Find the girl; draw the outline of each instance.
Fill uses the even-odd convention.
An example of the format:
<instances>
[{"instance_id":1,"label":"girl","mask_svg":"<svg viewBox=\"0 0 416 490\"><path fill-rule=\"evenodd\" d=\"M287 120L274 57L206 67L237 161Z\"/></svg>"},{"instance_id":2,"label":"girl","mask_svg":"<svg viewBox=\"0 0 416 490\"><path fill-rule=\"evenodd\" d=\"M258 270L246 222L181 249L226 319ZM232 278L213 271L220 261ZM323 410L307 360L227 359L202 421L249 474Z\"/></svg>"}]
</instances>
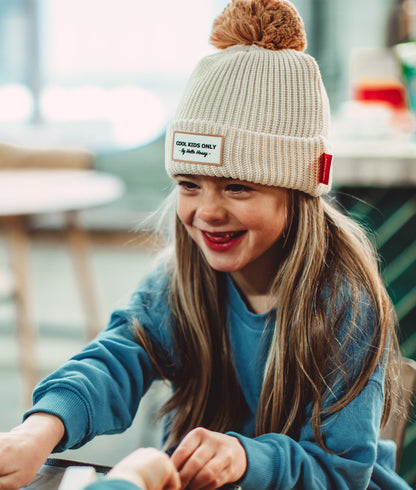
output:
<instances>
[{"instance_id":1,"label":"girl","mask_svg":"<svg viewBox=\"0 0 416 490\"><path fill-rule=\"evenodd\" d=\"M213 489L232 482L244 489L338 488L410 488L394 471L394 444L379 440L379 429L389 416L398 350L391 304L378 274L376 256L360 228L322 197L331 187L331 153L328 141L329 105L317 64L311 57L303 53L306 43L303 24L295 8L286 0L233 0L215 22L211 40L221 51L202 60L195 69L166 138L166 168L177 184L175 239L173 252L139 285L126 309L114 312L107 329L75 357L43 381L34 391L34 406L25 416L25 422L0 440L0 488L14 488L31 478L50 452L80 446L98 434L123 431L131 422L143 394L155 379L168 379L174 392L161 412L166 416L166 447L180 476L182 489Z\"/></svg>"}]
</instances>

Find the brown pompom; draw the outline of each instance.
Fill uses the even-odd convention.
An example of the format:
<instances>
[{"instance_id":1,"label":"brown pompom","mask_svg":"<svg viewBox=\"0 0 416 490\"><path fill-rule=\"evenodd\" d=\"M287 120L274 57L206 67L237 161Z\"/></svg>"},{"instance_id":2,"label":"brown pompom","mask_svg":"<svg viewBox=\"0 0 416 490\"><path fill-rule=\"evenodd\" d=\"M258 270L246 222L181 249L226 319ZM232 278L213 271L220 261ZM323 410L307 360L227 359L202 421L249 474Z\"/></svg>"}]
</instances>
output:
<instances>
[{"instance_id":1,"label":"brown pompom","mask_svg":"<svg viewBox=\"0 0 416 490\"><path fill-rule=\"evenodd\" d=\"M303 22L294 6L288 0L232 0L214 22L210 41L213 46L219 49L225 49L232 46L242 44L249 45L253 44L271 50L292 49L303 52L306 48L306 35Z\"/></svg>"}]
</instances>

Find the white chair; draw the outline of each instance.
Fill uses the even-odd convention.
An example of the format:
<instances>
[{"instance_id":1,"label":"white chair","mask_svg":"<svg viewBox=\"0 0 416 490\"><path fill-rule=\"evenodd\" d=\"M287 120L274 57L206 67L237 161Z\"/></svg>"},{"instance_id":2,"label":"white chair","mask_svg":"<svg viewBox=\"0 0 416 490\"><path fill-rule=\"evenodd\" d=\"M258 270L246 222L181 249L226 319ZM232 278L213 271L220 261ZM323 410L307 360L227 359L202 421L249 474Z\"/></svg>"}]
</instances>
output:
<instances>
[{"instance_id":1,"label":"white chair","mask_svg":"<svg viewBox=\"0 0 416 490\"><path fill-rule=\"evenodd\" d=\"M382 430L380 435L381 439L389 439L394 441L397 445L396 456L396 470L399 466L403 449L405 434L409 424L414 399L416 391L416 361L406 358L402 358L402 362L400 374L400 378L403 386L403 391L402 395L403 407L399 410L394 405L389 419L386 425Z\"/></svg>"}]
</instances>

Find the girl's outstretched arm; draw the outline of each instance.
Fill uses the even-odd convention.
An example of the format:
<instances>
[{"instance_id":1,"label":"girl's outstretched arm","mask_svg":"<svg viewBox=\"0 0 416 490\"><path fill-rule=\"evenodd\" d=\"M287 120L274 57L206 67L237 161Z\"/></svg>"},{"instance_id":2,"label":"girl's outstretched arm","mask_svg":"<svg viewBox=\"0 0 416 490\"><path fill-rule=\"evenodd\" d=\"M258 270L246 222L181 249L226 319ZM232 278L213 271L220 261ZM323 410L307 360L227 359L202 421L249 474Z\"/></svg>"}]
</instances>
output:
<instances>
[{"instance_id":1,"label":"girl's outstretched arm","mask_svg":"<svg viewBox=\"0 0 416 490\"><path fill-rule=\"evenodd\" d=\"M56 416L44 413L35 413L26 419L24 423L16 427L9 432L0 434L0 490L10 490L19 489L28 484L35 476L37 472L64 435L65 431L63 422Z\"/></svg>"},{"instance_id":2,"label":"girl's outstretched arm","mask_svg":"<svg viewBox=\"0 0 416 490\"><path fill-rule=\"evenodd\" d=\"M238 480L244 475L247 467L247 459L245 450L239 440L235 437L208 430L203 428L196 428L187 434L172 455L172 460L179 472L183 488L194 490L202 489L206 490L215 489Z\"/></svg>"}]
</instances>

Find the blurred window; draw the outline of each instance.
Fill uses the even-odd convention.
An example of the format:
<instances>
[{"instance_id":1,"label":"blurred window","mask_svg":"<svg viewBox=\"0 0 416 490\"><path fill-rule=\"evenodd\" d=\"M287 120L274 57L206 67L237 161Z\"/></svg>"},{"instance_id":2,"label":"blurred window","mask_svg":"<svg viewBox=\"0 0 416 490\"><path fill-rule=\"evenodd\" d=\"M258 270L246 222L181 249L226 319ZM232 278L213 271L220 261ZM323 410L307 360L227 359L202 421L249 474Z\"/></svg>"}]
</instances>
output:
<instances>
[{"instance_id":1,"label":"blurred window","mask_svg":"<svg viewBox=\"0 0 416 490\"><path fill-rule=\"evenodd\" d=\"M24 122L29 120L33 113L33 94L31 88L32 84L30 70L31 61L30 60L31 54L28 49L30 43L31 25L28 3L24 0L3 0L0 4L0 108L0 121L11 122Z\"/></svg>"},{"instance_id":2,"label":"blurred window","mask_svg":"<svg viewBox=\"0 0 416 490\"><path fill-rule=\"evenodd\" d=\"M153 3L134 0L18 0L1 0L0 6L0 122L52 124L67 131L75 131L73 122L78 122L85 131L91 130L91 137L99 131L104 139L112 139L120 145L132 145L149 140L162 130L177 103L180 94L192 69L201 56L211 52L208 41L212 20L218 0L182 0L178 2L159 0L156 10Z\"/></svg>"},{"instance_id":3,"label":"blurred window","mask_svg":"<svg viewBox=\"0 0 416 490\"><path fill-rule=\"evenodd\" d=\"M121 146L133 146L150 140L161 132L176 106L191 71L201 57L212 52L208 40L213 18L225 7L229 0L159 0L157 5L139 0L0 0L0 132L0 137L15 125L50 126L60 132L60 137L99 146L109 142ZM334 108L348 96L348 67L351 51L358 46L370 47L383 45L387 13L392 4L392 0L350 0L293 0L305 21L308 37L308 52L317 58Z\"/></svg>"}]
</instances>

